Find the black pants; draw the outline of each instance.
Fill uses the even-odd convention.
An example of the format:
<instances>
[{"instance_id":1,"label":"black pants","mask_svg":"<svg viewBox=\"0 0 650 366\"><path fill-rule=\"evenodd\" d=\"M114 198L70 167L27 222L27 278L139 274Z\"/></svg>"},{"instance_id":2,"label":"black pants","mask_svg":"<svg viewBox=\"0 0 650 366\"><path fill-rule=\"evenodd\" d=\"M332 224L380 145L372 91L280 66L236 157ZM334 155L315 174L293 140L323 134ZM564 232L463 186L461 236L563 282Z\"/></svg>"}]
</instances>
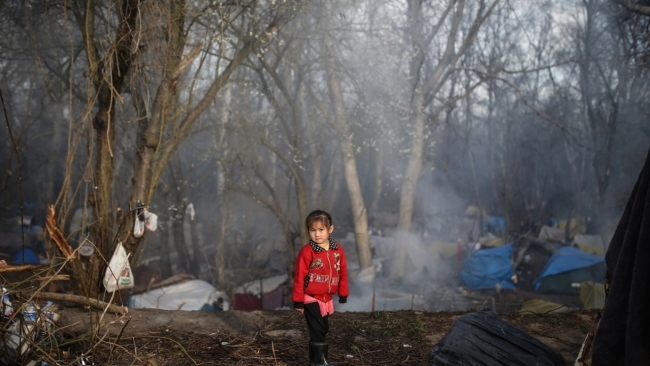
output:
<instances>
[{"instance_id":1,"label":"black pants","mask_svg":"<svg viewBox=\"0 0 650 366\"><path fill-rule=\"evenodd\" d=\"M318 302L313 302L315 303L304 304L304 313L306 320L310 337L310 342L326 342L326 336L329 330L329 325L328 316L323 317L320 312L320 308Z\"/></svg>"}]
</instances>

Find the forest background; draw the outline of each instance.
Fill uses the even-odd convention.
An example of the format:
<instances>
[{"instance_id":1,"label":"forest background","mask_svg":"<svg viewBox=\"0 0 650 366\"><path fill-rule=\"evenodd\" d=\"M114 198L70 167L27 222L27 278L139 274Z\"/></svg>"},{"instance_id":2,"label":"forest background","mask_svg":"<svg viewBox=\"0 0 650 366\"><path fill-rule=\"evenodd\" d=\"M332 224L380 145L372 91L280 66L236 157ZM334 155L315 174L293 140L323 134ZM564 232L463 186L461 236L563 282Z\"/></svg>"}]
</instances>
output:
<instances>
[{"instance_id":1,"label":"forest background","mask_svg":"<svg viewBox=\"0 0 650 366\"><path fill-rule=\"evenodd\" d=\"M51 262L67 266L74 293L103 298L101 278L118 241L124 243L134 266L155 256L163 278L180 271L200 276L225 292L246 281L279 272L292 273L296 250L309 238L302 222L310 210L320 208L333 213L337 238L353 232L358 270L373 270L369 234L381 232L401 243L418 238L423 241L456 241L457 234L447 218L460 216L470 204L505 219L507 237L520 232L522 222L545 223L552 218L581 218L597 234L610 238L649 147L650 126L647 122L649 83L646 52L648 19L611 0L514 1L492 0L399 1L387 0L286 1L276 0L218 1L157 0L82 1L8 0L0 3L0 83L8 126L0 131L0 214L10 231L12 218L29 215L43 229L48 206L52 205L57 225L73 249L86 242L96 250L89 258L63 252L47 239L44 247ZM139 206L159 215L158 230L137 238L132 233ZM396 247L389 272L393 279L403 278L408 270L404 246Z\"/></svg>"}]
</instances>

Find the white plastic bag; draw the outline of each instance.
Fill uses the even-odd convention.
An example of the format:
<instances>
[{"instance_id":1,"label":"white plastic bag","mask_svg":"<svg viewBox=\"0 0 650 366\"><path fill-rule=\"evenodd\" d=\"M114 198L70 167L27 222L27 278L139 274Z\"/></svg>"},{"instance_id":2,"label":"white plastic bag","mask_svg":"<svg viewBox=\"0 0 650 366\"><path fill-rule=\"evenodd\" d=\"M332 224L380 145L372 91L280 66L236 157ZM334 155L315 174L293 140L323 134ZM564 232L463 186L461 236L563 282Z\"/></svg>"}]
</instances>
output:
<instances>
[{"instance_id":1,"label":"white plastic bag","mask_svg":"<svg viewBox=\"0 0 650 366\"><path fill-rule=\"evenodd\" d=\"M126 251L121 243L118 244L106 270L103 281L104 286L107 292L111 293L117 290L132 288L134 287L134 283L133 274L131 269Z\"/></svg>"},{"instance_id":2,"label":"white plastic bag","mask_svg":"<svg viewBox=\"0 0 650 366\"><path fill-rule=\"evenodd\" d=\"M143 216L142 218L137 215L136 215L134 224L133 233L134 237L138 238L140 237L144 234L145 230L145 220Z\"/></svg>"},{"instance_id":3,"label":"white plastic bag","mask_svg":"<svg viewBox=\"0 0 650 366\"><path fill-rule=\"evenodd\" d=\"M148 211L144 211L145 223L145 228L150 231L155 231L157 228L157 220L158 216L155 214Z\"/></svg>"}]
</instances>

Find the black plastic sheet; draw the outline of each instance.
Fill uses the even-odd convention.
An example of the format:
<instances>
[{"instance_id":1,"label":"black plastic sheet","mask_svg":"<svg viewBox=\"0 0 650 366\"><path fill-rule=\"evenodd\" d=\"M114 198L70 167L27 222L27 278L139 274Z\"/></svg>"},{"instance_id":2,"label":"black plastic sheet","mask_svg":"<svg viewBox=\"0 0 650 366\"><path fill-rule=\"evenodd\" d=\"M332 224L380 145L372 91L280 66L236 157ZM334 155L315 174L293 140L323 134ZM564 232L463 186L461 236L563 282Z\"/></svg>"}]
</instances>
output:
<instances>
[{"instance_id":1,"label":"black plastic sheet","mask_svg":"<svg viewBox=\"0 0 650 366\"><path fill-rule=\"evenodd\" d=\"M497 366L507 365L538 366L554 365L565 366L565 361L560 354L532 336L504 321L497 315L489 310L483 310L478 312L462 316L454 324L450 330L431 350L428 357L428 366L470 366L474 365Z\"/></svg>"}]
</instances>

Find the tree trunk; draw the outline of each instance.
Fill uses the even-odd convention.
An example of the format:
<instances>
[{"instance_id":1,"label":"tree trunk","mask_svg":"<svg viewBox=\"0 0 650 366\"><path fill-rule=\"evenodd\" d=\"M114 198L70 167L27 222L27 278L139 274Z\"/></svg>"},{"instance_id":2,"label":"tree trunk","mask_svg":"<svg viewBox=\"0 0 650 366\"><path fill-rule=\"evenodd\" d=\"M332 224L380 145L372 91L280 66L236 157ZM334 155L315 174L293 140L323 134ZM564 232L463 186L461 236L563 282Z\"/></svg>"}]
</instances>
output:
<instances>
[{"instance_id":1,"label":"tree trunk","mask_svg":"<svg viewBox=\"0 0 650 366\"><path fill-rule=\"evenodd\" d=\"M421 68L425 58L421 45L423 40L423 25L422 2L417 0L409 0L407 12L407 34L412 54L409 64L409 77L410 89L413 93L410 103L409 127L410 131L409 136L411 140L410 152L407 162L407 167L401 184L399 213L396 242L400 243L394 248L390 271L390 278L399 279L404 276L406 261L406 248L403 240L406 240L406 235L410 230L417 184L419 177L422 161L422 142L424 126L423 104L424 98L421 82Z\"/></svg>"},{"instance_id":2,"label":"tree trunk","mask_svg":"<svg viewBox=\"0 0 650 366\"><path fill-rule=\"evenodd\" d=\"M193 257L191 261L193 271L191 273L199 278L201 274L202 266L205 262L204 258L203 239L201 229L202 225L200 225L197 221L196 215L194 218L195 219L189 218L190 222L190 234L192 245Z\"/></svg>"},{"instance_id":3,"label":"tree trunk","mask_svg":"<svg viewBox=\"0 0 650 366\"><path fill-rule=\"evenodd\" d=\"M215 263L217 275L217 282L215 286L222 291L226 290L228 286L227 285L225 257L225 243L230 221L230 212L229 197L225 194L221 200L221 219L218 238L215 244Z\"/></svg>"},{"instance_id":4,"label":"tree trunk","mask_svg":"<svg viewBox=\"0 0 650 366\"><path fill-rule=\"evenodd\" d=\"M334 119L338 126L338 130L342 133L341 140L341 147L344 169L344 174L351 202L357 249L361 271L373 267L368 230L368 225L367 212L364 201L358 175L351 130L349 124L348 116L346 112L341 89L341 80L340 75L334 64L336 59L336 55L331 34L325 32L325 38L326 50L328 54L328 62L326 62L326 67L331 98L335 114ZM331 2L324 2L330 22L333 16ZM374 271L371 274L374 279Z\"/></svg>"},{"instance_id":5,"label":"tree trunk","mask_svg":"<svg viewBox=\"0 0 650 366\"><path fill-rule=\"evenodd\" d=\"M131 193L131 205L141 202L146 205L150 203L158 182L153 180L154 161L162 140L160 137L165 124L169 122L170 113L174 110L172 106L178 96L178 80L180 76L180 66L186 42L184 34L185 6L185 0L171 0L169 7L169 13L167 51L165 55L165 62L162 74L162 80L158 88L151 110L151 118L139 118L139 146L136 155L136 167L133 179L133 187ZM127 253L135 250L142 240L138 238L130 238L126 246Z\"/></svg>"},{"instance_id":6,"label":"tree trunk","mask_svg":"<svg viewBox=\"0 0 650 366\"><path fill-rule=\"evenodd\" d=\"M383 191L383 160L384 150L381 145L374 154L375 160L374 189L373 194L373 198L369 207L370 216L371 220L377 212L379 208L379 204Z\"/></svg>"},{"instance_id":7,"label":"tree trunk","mask_svg":"<svg viewBox=\"0 0 650 366\"><path fill-rule=\"evenodd\" d=\"M398 224L398 235L410 232L417 186L422 167L423 157L425 117L425 110L431 103L446 82L449 70L453 68L473 43L482 24L496 6L500 0L495 0L486 12L485 4L483 0L479 2L478 11L468 32L464 34L461 44L457 45L457 38L465 9L465 0L449 3L447 8L440 16L431 36L423 34L424 22L422 4L422 0L409 0L407 12L407 35L409 39L411 56L409 63L409 81L412 92L410 104L409 126L411 143L407 166L401 186L400 197L400 210ZM429 39L441 30L447 16L454 10L449 29L449 33L444 36L446 44L444 52L429 75L423 75L426 69L422 66L427 65L424 52ZM401 245L395 248L391 269L391 278L396 279L403 277L405 268L405 247Z\"/></svg>"},{"instance_id":8,"label":"tree trunk","mask_svg":"<svg viewBox=\"0 0 650 366\"><path fill-rule=\"evenodd\" d=\"M390 276L394 279L400 279L405 275L406 255L407 248L404 241L408 239L408 233L410 232L418 181L420 176L423 156L423 144L424 114L421 111L414 113L411 119L413 132L412 137L411 149L408 161L405 175L402 182L400 193L400 207L396 240L397 245L394 251L391 267ZM417 92L414 101L420 99Z\"/></svg>"},{"instance_id":9,"label":"tree trunk","mask_svg":"<svg viewBox=\"0 0 650 366\"><path fill-rule=\"evenodd\" d=\"M82 31L89 68L88 74L93 83L96 94L97 111L92 121L96 136L96 151L94 166L93 185L94 189L89 196L88 201L94 208L93 212L95 219L91 227L92 237L97 250L90 260L89 278L84 287L87 296L94 298L99 297L102 276L114 249L114 244L111 237L111 212L110 201L113 176L113 148L115 129L116 92L121 93L125 78L129 73L134 56L131 45L137 29L136 21L139 14L139 0L128 0L122 2L120 12L121 18L115 34L114 51L107 59L103 59L99 54L94 38L95 6L95 1L88 1L80 26ZM106 65L110 65L111 70L107 70Z\"/></svg>"},{"instance_id":10,"label":"tree trunk","mask_svg":"<svg viewBox=\"0 0 650 366\"><path fill-rule=\"evenodd\" d=\"M161 245L160 250L160 267L163 280L164 279L171 277L173 274L171 266L170 253L170 246L171 224L171 220L167 218L161 221L160 234L160 241Z\"/></svg>"},{"instance_id":11,"label":"tree trunk","mask_svg":"<svg viewBox=\"0 0 650 366\"><path fill-rule=\"evenodd\" d=\"M186 205L182 202L176 201L174 212L172 220L172 228L171 226L173 242L178 256L178 261L185 273L192 274L192 269L193 270L190 256L188 252L185 240L184 229L185 213Z\"/></svg>"}]
</instances>

